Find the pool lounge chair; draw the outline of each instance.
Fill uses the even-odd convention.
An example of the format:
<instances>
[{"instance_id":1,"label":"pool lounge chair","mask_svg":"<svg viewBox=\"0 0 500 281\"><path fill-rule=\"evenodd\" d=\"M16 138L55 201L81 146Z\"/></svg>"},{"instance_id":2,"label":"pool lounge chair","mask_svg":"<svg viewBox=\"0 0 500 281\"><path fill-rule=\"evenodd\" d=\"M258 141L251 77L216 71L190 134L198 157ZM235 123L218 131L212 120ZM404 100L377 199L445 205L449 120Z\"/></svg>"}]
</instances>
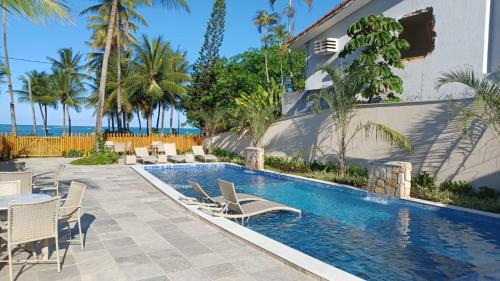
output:
<instances>
[{"instance_id":1,"label":"pool lounge chair","mask_svg":"<svg viewBox=\"0 0 500 281\"><path fill-rule=\"evenodd\" d=\"M195 157L199 157L200 158L205 162L215 161L216 163L218 160L218 159L215 155L209 154L205 154L204 150L202 146L192 146L192 150Z\"/></svg>"},{"instance_id":2,"label":"pool lounge chair","mask_svg":"<svg viewBox=\"0 0 500 281\"><path fill-rule=\"evenodd\" d=\"M150 156L148 151L146 147L138 147L134 148L137 159L138 160L139 160L143 163L141 164L145 164L145 162L156 163L158 162L157 158L153 156Z\"/></svg>"},{"instance_id":3,"label":"pool lounge chair","mask_svg":"<svg viewBox=\"0 0 500 281\"><path fill-rule=\"evenodd\" d=\"M243 203L238 197L233 183L221 180L219 180L219 186L226 205L220 212L213 212L214 215L236 220L241 219L242 224L247 218L247 222L252 217L257 215L275 211L289 211L301 214L301 210L293 208L274 202L266 200L262 200L250 202L242 204Z\"/></svg>"},{"instance_id":4,"label":"pool lounge chair","mask_svg":"<svg viewBox=\"0 0 500 281\"><path fill-rule=\"evenodd\" d=\"M190 205L198 205L203 206L220 208L224 207L226 203L223 196L212 197L208 194L205 191L197 182L187 180L191 188L197 193L196 199L192 198L180 198L180 200ZM263 198L256 196L248 194L242 193L236 193L240 202L246 202L264 200Z\"/></svg>"},{"instance_id":5,"label":"pool lounge chair","mask_svg":"<svg viewBox=\"0 0 500 281\"><path fill-rule=\"evenodd\" d=\"M163 149L168 159L169 160L175 163L184 162L186 162L186 157L183 155L178 155L177 152L175 143L165 143L162 145L159 146L163 146Z\"/></svg>"}]
</instances>

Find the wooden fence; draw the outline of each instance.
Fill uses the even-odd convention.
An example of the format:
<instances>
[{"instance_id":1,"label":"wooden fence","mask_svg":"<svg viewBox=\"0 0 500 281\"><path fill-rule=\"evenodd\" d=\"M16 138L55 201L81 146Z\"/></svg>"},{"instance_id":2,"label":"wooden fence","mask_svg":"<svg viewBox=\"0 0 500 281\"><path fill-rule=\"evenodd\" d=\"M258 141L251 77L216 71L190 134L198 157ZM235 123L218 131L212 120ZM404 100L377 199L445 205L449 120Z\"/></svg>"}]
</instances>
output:
<instances>
[{"instance_id":1,"label":"wooden fence","mask_svg":"<svg viewBox=\"0 0 500 281\"><path fill-rule=\"evenodd\" d=\"M0 159L10 159L20 157L53 157L64 156L68 151L73 150L84 151L95 149L95 134L75 134L70 136L52 137L16 136L5 133L0 133ZM202 138L198 136L156 135L149 136L145 135L119 134L106 134L103 139L116 142L132 142L132 149L135 147L150 147L153 141L158 141L176 143L176 147L182 152L186 152L194 145L201 144Z\"/></svg>"}]
</instances>

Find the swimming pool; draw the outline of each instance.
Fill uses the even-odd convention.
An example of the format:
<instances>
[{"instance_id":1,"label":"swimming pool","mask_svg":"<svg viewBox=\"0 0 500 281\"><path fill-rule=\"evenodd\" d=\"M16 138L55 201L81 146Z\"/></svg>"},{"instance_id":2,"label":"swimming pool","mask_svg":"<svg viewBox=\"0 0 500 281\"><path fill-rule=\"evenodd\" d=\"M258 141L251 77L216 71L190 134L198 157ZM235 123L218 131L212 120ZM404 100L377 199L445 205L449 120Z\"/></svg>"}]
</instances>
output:
<instances>
[{"instance_id":1,"label":"swimming pool","mask_svg":"<svg viewBox=\"0 0 500 281\"><path fill-rule=\"evenodd\" d=\"M301 216L284 212L272 213L252 218L245 226L253 230L343 270L368 280L500 280L500 219L444 208L401 200L387 199L380 196L367 197L366 192L260 171L255 172L237 166L225 164L211 165L174 165L145 167L147 171L185 195L190 196L195 195L187 184L187 179L199 182L211 195L218 195L217 178L235 182L238 192L253 194L303 210Z\"/></svg>"}]
</instances>

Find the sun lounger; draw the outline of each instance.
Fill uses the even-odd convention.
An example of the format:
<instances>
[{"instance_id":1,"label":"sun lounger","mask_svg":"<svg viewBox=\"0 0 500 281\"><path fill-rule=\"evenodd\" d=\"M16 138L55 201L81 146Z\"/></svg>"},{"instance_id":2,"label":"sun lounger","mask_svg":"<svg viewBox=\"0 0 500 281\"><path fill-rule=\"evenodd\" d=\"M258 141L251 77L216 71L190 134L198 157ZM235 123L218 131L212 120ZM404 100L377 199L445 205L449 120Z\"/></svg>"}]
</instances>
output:
<instances>
[{"instance_id":1,"label":"sun lounger","mask_svg":"<svg viewBox=\"0 0 500 281\"><path fill-rule=\"evenodd\" d=\"M178 155L177 152L175 143L164 143L163 146L165 154L170 161L177 163L182 162L186 162L186 157L183 155Z\"/></svg>"},{"instance_id":2,"label":"sun lounger","mask_svg":"<svg viewBox=\"0 0 500 281\"><path fill-rule=\"evenodd\" d=\"M195 157L197 157L201 158L204 162L208 162L213 161L217 162L218 160L216 156L211 154L205 154L204 150L202 146L192 146L192 150Z\"/></svg>"},{"instance_id":3,"label":"sun lounger","mask_svg":"<svg viewBox=\"0 0 500 281\"><path fill-rule=\"evenodd\" d=\"M150 156L148 151L147 148L143 147L137 147L135 148L134 148L137 159L138 160L139 160L143 163L141 164L145 164L145 162L156 163L158 162L157 158L153 156Z\"/></svg>"},{"instance_id":4,"label":"sun lounger","mask_svg":"<svg viewBox=\"0 0 500 281\"><path fill-rule=\"evenodd\" d=\"M220 211L212 212L214 215L236 220L241 219L242 224L246 218L248 220L252 217L257 215L275 211L289 211L301 214L301 210L293 208L274 202L266 200L261 200L244 203L239 199L233 183L221 180L219 180L219 186L224 200L226 204L224 208Z\"/></svg>"},{"instance_id":5,"label":"sun lounger","mask_svg":"<svg viewBox=\"0 0 500 281\"><path fill-rule=\"evenodd\" d=\"M205 191L197 182L187 180L192 189L197 193L197 199L190 198L186 198L180 199L188 204L193 205L201 205L215 207L223 207L226 203L223 196L212 197L208 194ZM248 194L242 193L236 193L240 202L246 202L264 200L263 198L256 196Z\"/></svg>"}]
</instances>

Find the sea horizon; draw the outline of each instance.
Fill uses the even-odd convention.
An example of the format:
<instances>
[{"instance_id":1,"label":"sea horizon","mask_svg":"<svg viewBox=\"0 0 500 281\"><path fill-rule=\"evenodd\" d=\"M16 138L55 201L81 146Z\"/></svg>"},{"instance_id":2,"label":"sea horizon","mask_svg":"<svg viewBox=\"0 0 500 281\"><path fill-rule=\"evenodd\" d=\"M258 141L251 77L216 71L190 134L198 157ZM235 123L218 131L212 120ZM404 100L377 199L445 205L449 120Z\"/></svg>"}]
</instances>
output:
<instances>
[{"instance_id":1,"label":"sea horizon","mask_svg":"<svg viewBox=\"0 0 500 281\"><path fill-rule=\"evenodd\" d=\"M72 134L86 134L95 132L95 126L72 126ZM24 136L33 135L33 125L23 125L17 124L17 136ZM62 136L62 125L48 125L49 136ZM180 128L179 130L181 135L193 134L195 135L199 133L199 130L195 128ZM0 133L11 133L12 129L10 124L0 124ZM135 134L146 134L146 128L142 126L142 130L139 130L139 127L130 127L130 131ZM37 125L37 136L45 136L44 131L43 125ZM169 132L169 128L165 128L163 132L167 133ZM107 130L107 126L102 129ZM177 127L173 129L177 132Z\"/></svg>"}]
</instances>

